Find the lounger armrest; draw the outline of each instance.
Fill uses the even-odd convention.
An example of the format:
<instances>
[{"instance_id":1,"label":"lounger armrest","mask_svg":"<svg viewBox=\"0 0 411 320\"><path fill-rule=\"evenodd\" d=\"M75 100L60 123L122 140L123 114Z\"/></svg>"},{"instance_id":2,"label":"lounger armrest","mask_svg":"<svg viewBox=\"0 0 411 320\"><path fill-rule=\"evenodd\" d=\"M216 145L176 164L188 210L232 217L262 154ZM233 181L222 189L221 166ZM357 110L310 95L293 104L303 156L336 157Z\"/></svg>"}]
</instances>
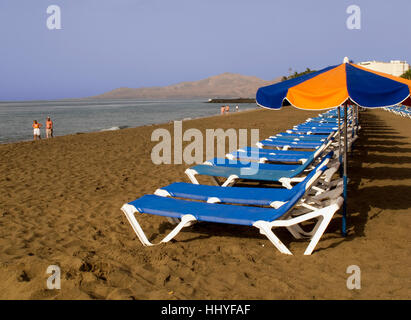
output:
<instances>
[{"instance_id":1,"label":"lounger armrest","mask_svg":"<svg viewBox=\"0 0 411 320\"><path fill-rule=\"evenodd\" d=\"M171 197L171 194L166 190L162 189L158 189L153 193L156 195L164 197Z\"/></svg>"}]
</instances>

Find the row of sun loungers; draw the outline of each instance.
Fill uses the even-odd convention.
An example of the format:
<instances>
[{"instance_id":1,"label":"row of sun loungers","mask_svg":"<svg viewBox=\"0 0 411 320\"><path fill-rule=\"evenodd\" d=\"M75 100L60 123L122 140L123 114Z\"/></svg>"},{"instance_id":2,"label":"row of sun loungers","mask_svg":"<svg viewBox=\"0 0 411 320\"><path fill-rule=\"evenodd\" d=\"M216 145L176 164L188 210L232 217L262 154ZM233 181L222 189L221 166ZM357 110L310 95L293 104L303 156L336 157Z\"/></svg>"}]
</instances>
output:
<instances>
[{"instance_id":1,"label":"row of sun loungers","mask_svg":"<svg viewBox=\"0 0 411 320\"><path fill-rule=\"evenodd\" d=\"M383 108L385 110L394 113L394 114L402 116L402 117L411 118L411 109L408 108L404 106L395 106L391 107L387 107Z\"/></svg>"},{"instance_id":2,"label":"row of sun loungers","mask_svg":"<svg viewBox=\"0 0 411 320\"><path fill-rule=\"evenodd\" d=\"M274 233L273 228L285 227L295 239L309 238L310 242L303 254L308 255L312 253L332 218L344 202L342 196L343 188L339 172L341 158L339 153L342 148L338 148L341 138L342 123L338 119L337 110L331 110L285 132L274 135L257 143L256 147L245 147L231 152L224 158L210 159L203 163L189 168L185 172L192 183L178 182L159 188L151 195L147 195L123 205L122 210L142 244L146 246L154 245L146 236L137 220L136 215L148 214L166 217L175 227L160 243L168 242L176 236L182 229L196 222L208 222L252 226L260 230L282 254L292 254L289 250ZM215 185L201 185L197 179L198 175L208 176ZM355 133L358 129L349 113L350 129ZM314 225L308 224L311 230L306 231L306 221L314 221ZM356 137L354 133L346 143L352 144Z\"/></svg>"}]
</instances>

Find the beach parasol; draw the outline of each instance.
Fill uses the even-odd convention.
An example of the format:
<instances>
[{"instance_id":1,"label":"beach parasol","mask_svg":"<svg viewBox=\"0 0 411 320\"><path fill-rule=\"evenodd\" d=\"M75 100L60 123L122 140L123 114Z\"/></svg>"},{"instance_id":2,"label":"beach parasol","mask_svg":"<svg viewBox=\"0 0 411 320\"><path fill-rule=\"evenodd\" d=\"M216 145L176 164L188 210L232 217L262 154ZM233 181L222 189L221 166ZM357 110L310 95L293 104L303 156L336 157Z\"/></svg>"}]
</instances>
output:
<instances>
[{"instance_id":1,"label":"beach parasol","mask_svg":"<svg viewBox=\"0 0 411 320\"><path fill-rule=\"evenodd\" d=\"M327 109L344 107L344 148L345 148L343 165L344 199L342 225L342 234L346 235L347 189L347 154L348 150L347 135L347 105L356 105L356 107L371 108L388 107L400 104L411 106L411 81L380 72L374 71L349 62L347 56L341 64L327 67L321 70L307 74L275 84L259 88L256 94L257 104L264 108L279 109L283 106L291 105L297 108L307 110L322 110Z\"/></svg>"}]
</instances>

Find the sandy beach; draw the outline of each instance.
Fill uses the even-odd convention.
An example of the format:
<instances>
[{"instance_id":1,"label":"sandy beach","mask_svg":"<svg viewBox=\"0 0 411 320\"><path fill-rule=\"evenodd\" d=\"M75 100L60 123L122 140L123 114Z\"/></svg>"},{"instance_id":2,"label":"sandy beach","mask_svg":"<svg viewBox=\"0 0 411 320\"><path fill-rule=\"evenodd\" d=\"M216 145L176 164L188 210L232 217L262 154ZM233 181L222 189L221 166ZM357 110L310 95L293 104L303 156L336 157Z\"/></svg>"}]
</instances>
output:
<instances>
[{"instance_id":1,"label":"sandy beach","mask_svg":"<svg viewBox=\"0 0 411 320\"><path fill-rule=\"evenodd\" d=\"M64 136L48 140L0 145L0 299L411 299L411 293L411 121L383 110L369 110L361 113L362 130L349 159L349 203L348 238L342 238L340 233L341 217L337 212L312 256L303 256L307 241L295 241L286 231L277 233L295 256L282 255L255 228L205 223L199 223L182 231L173 242L155 247L143 247L120 209L123 204L175 181L189 181L184 172L188 165L153 165L150 154L155 143L150 138L153 130L161 127L172 131L172 124L155 125L114 131ZM260 129L260 139L289 128L319 113L287 108L278 111L262 110L184 121L182 129L195 128L200 130L222 128ZM140 220L150 238L158 241L172 226L160 217L145 216ZM48 290L46 285L48 265L61 266L62 277L60 290ZM346 268L357 264L361 269L361 290L348 290Z\"/></svg>"}]
</instances>

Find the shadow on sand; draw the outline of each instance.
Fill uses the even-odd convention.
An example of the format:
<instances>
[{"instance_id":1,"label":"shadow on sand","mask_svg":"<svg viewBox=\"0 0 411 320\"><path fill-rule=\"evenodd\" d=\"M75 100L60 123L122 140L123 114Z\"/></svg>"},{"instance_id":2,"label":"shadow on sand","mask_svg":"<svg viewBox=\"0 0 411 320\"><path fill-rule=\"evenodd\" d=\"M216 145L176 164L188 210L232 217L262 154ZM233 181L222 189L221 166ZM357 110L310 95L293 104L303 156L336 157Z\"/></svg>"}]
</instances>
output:
<instances>
[{"instance_id":1,"label":"shadow on sand","mask_svg":"<svg viewBox=\"0 0 411 320\"><path fill-rule=\"evenodd\" d=\"M372 112L365 112L360 115L362 129L353 151L349 158L348 174L350 181L348 191L348 209L349 213L348 224L351 231L348 240L360 236L364 236L364 229L368 220L376 218L386 210L399 210L411 208L411 197L407 196L411 193L411 186L400 182L411 178L411 167L402 167L411 162L411 145L405 140L409 137L400 136L394 128L387 126L385 121ZM378 208L377 212L369 215L371 207ZM399 182L393 185L389 184L391 179ZM367 181L374 182L372 186L367 186Z\"/></svg>"}]
</instances>

